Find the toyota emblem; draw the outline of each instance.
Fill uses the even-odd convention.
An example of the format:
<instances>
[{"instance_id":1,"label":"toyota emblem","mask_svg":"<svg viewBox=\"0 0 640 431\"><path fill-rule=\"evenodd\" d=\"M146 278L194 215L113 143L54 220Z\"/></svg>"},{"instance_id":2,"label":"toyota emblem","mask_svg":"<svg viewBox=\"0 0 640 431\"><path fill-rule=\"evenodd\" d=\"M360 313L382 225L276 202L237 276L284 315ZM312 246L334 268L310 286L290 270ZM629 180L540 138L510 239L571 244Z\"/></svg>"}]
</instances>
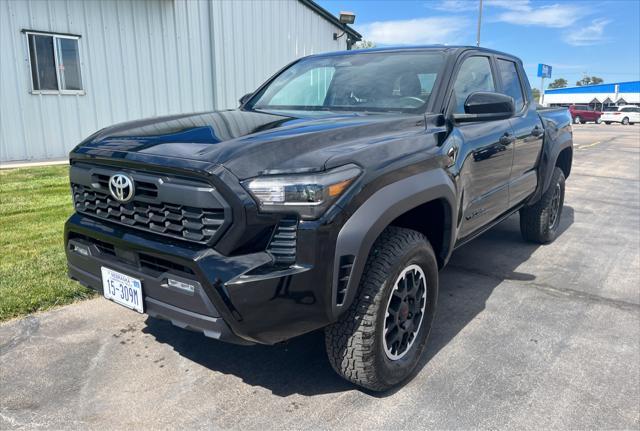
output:
<instances>
[{"instance_id":1,"label":"toyota emblem","mask_svg":"<svg viewBox=\"0 0 640 431\"><path fill-rule=\"evenodd\" d=\"M112 196L117 200L121 202L127 202L131 200L134 194L134 183L132 178L125 174L121 173L118 173L111 176L109 180L109 189Z\"/></svg>"}]
</instances>

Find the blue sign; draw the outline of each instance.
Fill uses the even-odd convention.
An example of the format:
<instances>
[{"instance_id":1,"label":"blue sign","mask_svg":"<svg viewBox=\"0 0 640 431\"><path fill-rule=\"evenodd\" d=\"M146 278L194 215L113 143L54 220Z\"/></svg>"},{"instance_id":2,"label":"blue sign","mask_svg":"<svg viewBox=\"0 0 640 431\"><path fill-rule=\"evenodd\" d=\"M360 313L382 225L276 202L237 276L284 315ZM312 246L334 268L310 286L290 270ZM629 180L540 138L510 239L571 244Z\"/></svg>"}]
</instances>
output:
<instances>
[{"instance_id":1,"label":"blue sign","mask_svg":"<svg viewBox=\"0 0 640 431\"><path fill-rule=\"evenodd\" d=\"M552 68L550 65L540 64L538 66L538 70L537 75L538 77L547 78L551 78L552 72Z\"/></svg>"}]
</instances>

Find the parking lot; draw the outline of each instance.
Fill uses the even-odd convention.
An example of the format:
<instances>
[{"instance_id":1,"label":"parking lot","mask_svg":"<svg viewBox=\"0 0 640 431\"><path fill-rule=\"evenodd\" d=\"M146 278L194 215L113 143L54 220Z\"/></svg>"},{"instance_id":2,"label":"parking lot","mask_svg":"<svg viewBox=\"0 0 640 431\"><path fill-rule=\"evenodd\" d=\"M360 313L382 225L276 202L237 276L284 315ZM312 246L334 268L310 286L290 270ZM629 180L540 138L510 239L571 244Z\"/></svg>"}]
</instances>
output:
<instances>
[{"instance_id":1,"label":"parking lot","mask_svg":"<svg viewBox=\"0 0 640 431\"><path fill-rule=\"evenodd\" d=\"M593 428L638 429L640 418L640 126L574 125L575 148L573 170L568 182L560 237L550 246L537 246L521 241L517 215L457 251L441 276L439 307L426 359L416 377L400 390L379 395L358 390L338 377L327 362L321 333L313 333L276 346L241 347L220 343L131 311L99 298L0 324L0 428L238 428L245 429L284 428L422 429L427 428Z\"/></svg>"}]
</instances>

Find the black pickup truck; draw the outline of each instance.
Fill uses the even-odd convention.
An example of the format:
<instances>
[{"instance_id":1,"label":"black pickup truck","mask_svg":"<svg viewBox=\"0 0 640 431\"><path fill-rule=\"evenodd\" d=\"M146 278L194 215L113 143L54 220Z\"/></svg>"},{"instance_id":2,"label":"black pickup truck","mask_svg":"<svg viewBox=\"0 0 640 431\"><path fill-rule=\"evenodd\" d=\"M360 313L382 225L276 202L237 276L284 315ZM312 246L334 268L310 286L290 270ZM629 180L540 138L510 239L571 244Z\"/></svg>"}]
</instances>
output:
<instances>
[{"instance_id":1,"label":"black pickup truck","mask_svg":"<svg viewBox=\"0 0 640 431\"><path fill-rule=\"evenodd\" d=\"M69 276L125 306L219 340L243 344L272 344L324 327L329 360L339 374L354 383L373 390L385 390L410 378L424 350L434 317L438 293L438 270L445 266L453 250L518 211L523 239L540 243L554 241L562 211L565 182L572 165L571 117L565 109L538 111L520 60L510 55L481 48L443 46L339 52L309 56L288 65L251 94L242 97L239 109L147 119L107 127L84 140L70 153L70 177L75 209L64 230Z\"/></svg>"}]
</instances>

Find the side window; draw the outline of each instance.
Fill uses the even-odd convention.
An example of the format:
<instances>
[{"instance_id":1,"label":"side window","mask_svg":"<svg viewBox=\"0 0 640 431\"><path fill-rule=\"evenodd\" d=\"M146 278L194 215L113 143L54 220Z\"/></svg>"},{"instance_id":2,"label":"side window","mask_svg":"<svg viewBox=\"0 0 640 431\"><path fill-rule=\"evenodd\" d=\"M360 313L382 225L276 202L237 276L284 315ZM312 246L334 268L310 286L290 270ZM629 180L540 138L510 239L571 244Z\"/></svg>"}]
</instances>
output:
<instances>
[{"instance_id":1,"label":"side window","mask_svg":"<svg viewBox=\"0 0 640 431\"><path fill-rule=\"evenodd\" d=\"M52 92L81 93L83 89L80 66L80 62L78 46L78 37L52 34L27 33L30 64L31 68L32 88L34 93L45 91Z\"/></svg>"},{"instance_id":2,"label":"side window","mask_svg":"<svg viewBox=\"0 0 640 431\"><path fill-rule=\"evenodd\" d=\"M516 64L514 62L506 60L498 59L497 63L503 86L503 93L512 97L513 97L515 104L515 112L520 112L524 105L524 96L522 91L522 87L517 70Z\"/></svg>"},{"instance_id":3,"label":"side window","mask_svg":"<svg viewBox=\"0 0 640 431\"><path fill-rule=\"evenodd\" d=\"M495 82L492 73L488 57L480 56L473 56L464 60L458 72L454 85L454 94L456 106L453 111L455 113L464 113L464 103L469 95L474 92L481 91L495 91Z\"/></svg>"}]
</instances>

